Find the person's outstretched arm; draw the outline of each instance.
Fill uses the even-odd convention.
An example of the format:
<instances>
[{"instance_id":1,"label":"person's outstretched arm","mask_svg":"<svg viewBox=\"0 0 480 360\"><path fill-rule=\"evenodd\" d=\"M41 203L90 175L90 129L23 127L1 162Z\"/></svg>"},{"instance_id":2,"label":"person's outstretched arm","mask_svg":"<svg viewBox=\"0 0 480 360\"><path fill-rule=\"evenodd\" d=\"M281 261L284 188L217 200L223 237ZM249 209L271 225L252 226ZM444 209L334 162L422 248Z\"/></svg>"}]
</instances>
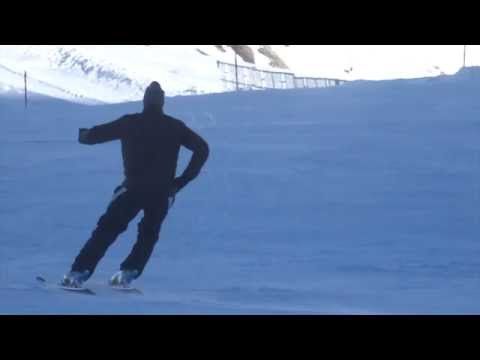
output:
<instances>
[{"instance_id":1,"label":"person's outstretched arm","mask_svg":"<svg viewBox=\"0 0 480 360\"><path fill-rule=\"evenodd\" d=\"M120 139L122 138L126 131L126 116L112 122L96 126L90 129L85 129L83 128L79 129L79 142L82 144L92 145Z\"/></svg>"},{"instance_id":2,"label":"person's outstretched arm","mask_svg":"<svg viewBox=\"0 0 480 360\"><path fill-rule=\"evenodd\" d=\"M176 192L180 191L184 187L191 181L197 177L208 158L209 154L209 145L204 139L184 124L182 124L181 144L193 152L192 156L189 163L181 176L175 179Z\"/></svg>"}]
</instances>

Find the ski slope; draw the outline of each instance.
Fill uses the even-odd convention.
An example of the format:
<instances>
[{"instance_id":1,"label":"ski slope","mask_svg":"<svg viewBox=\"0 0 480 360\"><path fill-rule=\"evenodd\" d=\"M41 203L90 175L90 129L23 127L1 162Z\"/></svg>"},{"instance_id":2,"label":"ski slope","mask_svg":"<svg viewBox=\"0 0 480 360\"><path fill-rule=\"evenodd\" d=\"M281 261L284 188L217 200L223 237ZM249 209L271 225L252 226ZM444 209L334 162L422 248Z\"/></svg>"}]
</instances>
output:
<instances>
[{"instance_id":1,"label":"ski slope","mask_svg":"<svg viewBox=\"0 0 480 360\"><path fill-rule=\"evenodd\" d=\"M92 297L40 289L34 279L39 273L52 280L61 279L109 202L115 186L123 179L119 142L89 147L77 143L77 129L112 120L125 113L140 111L140 102L88 106L38 95L31 98L31 107L24 113L22 96L0 96L0 264L0 314L480 314L480 165L479 116L480 68L468 68L453 76L414 80L360 81L336 88L231 93L167 98L165 112L181 118L210 142L211 155L202 174L179 195L163 226L159 242L144 275L136 282L145 294L140 296L113 293L104 285L133 245L140 214L111 248L88 284L99 294ZM182 150L180 172L190 153Z\"/></svg>"}]
</instances>

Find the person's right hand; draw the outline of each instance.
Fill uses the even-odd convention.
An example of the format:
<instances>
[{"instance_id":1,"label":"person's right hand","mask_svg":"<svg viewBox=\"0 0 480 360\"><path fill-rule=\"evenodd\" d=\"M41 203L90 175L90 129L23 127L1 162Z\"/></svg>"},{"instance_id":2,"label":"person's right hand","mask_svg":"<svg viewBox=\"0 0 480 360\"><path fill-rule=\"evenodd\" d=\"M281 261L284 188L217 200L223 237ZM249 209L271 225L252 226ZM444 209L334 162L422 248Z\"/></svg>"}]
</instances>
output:
<instances>
[{"instance_id":1,"label":"person's right hand","mask_svg":"<svg viewBox=\"0 0 480 360\"><path fill-rule=\"evenodd\" d=\"M178 178L175 178L171 187L169 191L168 196L169 207L170 209L173 205L174 204L176 195L181 188L182 187L183 187L181 178L177 177Z\"/></svg>"},{"instance_id":2,"label":"person's right hand","mask_svg":"<svg viewBox=\"0 0 480 360\"><path fill-rule=\"evenodd\" d=\"M78 137L79 142L84 144L85 143L87 142L87 138L89 130L90 129L80 128L79 131L79 139Z\"/></svg>"}]
</instances>

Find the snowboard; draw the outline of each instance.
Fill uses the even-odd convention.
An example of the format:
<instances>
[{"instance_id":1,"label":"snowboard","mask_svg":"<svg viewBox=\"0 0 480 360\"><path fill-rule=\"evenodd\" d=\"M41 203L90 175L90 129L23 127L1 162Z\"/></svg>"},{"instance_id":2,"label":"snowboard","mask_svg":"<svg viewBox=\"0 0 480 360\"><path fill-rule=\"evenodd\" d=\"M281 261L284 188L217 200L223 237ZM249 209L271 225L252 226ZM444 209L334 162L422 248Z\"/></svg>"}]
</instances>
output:
<instances>
[{"instance_id":1,"label":"snowboard","mask_svg":"<svg viewBox=\"0 0 480 360\"><path fill-rule=\"evenodd\" d=\"M79 288L67 287L63 286L60 284L52 283L48 282L45 278L41 276L37 276L36 279L43 287L48 288L54 288L69 292L87 295L96 295L96 293L92 290L88 288L84 287Z\"/></svg>"}]
</instances>

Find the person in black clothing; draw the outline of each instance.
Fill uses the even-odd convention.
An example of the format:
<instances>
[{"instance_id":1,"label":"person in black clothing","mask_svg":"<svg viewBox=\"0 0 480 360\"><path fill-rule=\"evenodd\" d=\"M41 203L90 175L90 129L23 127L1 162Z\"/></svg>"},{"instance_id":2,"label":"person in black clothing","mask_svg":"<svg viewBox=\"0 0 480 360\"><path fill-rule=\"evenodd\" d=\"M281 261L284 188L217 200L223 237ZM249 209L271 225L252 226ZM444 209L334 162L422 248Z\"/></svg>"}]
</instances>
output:
<instances>
[{"instance_id":1,"label":"person in black clothing","mask_svg":"<svg viewBox=\"0 0 480 360\"><path fill-rule=\"evenodd\" d=\"M129 255L121 265L120 270L110 279L110 284L116 286L128 286L130 282L141 275L151 255L159 236L161 225L167 214L170 205L172 205L176 194L190 182L198 176L209 155L209 147L206 141L179 120L163 113L164 92L158 82L152 82L146 90L143 101L144 108L142 113L126 115L115 121L88 129L79 129L79 143L91 145L116 140L121 140L125 179L123 183L115 189L113 198L105 214L101 216L93 233L76 258L69 273L64 276L62 286L79 287L93 274L97 265L109 247L127 227L129 223L143 209L144 215L138 226L138 238ZM193 152L190 162L181 176L176 177L176 167L181 145Z\"/></svg>"}]
</instances>

